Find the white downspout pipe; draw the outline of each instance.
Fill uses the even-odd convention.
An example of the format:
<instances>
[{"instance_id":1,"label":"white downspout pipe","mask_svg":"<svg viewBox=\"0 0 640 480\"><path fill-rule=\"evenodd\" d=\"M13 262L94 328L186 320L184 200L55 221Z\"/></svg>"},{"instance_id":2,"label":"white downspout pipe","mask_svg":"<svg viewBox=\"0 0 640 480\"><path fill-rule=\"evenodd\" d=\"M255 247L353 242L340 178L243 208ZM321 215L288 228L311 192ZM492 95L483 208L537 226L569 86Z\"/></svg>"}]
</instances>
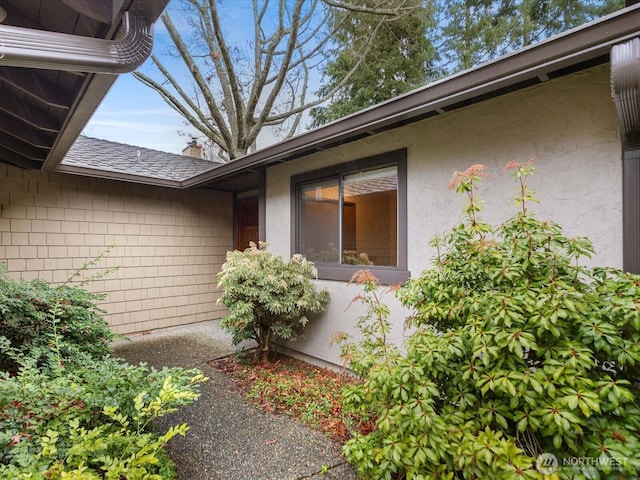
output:
<instances>
[{"instance_id":1,"label":"white downspout pipe","mask_svg":"<svg viewBox=\"0 0 640 480\"><path fill-rule=\"evenodd\" d=\"M0 25L0 66L26 67L30 68L76 72L118 74L130 72L141 66L151 53L153 41L153 23L125 12L123 19L124 32L118 39L112 40L96 39L88 37L12 26Z\"/></svg>"}]
</instances>

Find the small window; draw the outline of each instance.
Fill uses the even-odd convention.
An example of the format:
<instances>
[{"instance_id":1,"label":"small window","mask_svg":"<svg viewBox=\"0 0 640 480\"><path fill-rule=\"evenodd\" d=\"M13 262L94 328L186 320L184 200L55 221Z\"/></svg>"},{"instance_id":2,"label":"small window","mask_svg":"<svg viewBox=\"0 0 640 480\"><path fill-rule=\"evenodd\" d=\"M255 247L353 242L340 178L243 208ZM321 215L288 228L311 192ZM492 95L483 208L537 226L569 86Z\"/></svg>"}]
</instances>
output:
<instances>
[{"instance_id":1,"label":"small window","mask_svg":"<svg viewBox=\"0 0 640 480\"><path fill-rule=\"evenodd\" d=\"M369 269L385 283L396 283L406 280L408 273L406 269L406 156L403 150L296 176L292 180L292 185L295 226L294 230L293 249L316 263L321 278L340 280L349 280L357 270Z\"/></svg>"}]
</instances>

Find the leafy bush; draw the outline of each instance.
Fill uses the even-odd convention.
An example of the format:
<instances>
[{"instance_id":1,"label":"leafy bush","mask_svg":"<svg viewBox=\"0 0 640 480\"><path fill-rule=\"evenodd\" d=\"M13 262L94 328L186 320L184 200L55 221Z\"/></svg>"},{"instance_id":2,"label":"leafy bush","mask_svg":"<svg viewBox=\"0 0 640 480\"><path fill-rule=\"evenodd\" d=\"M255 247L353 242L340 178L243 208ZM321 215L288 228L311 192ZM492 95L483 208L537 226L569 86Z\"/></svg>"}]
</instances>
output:
<instances>
[{"instance_id":1,"label":"leafy bush","mask_svg":"<svg viewBox=\"0 0 640 480\"><path fill-rule=\"evenodd\" d=\"M364 477L374 479L435 479L636 478L640 470L640 392L639 388L640 338L640 277L610 268L586 268L578 265L579 257L591 255L593 248L587 238L568 239L557 224L537 220L526 206L534 199L525 182L534 165L510 163L519 184L517 215L495 228L479 221L480 202L474 195L484 167L475 166L454 176L453 188L468 195L465 223L432 242L438 251L434 266L398 290L400 301L415 312L407 323L415 329L403 352L386 346L389 313L375 301L375 279L365 278L365 298L369 299L370 309L362 323L364 342L360 345L342 344L355 370L365 376L365 383L345 394L345 402L355 410L372 410L379 416L374 433L356 436L345 445L345 454Z\"/></svg>"},{"instance_id":2,"label":"leafy bush","mask_svg":"<svg viewBox=\"0 0 640 480\"><path fill-rule=\"evenodd\" d=\"M261 242L258 246L252 243L244 252L232 251L227 253L226 261L218 277L218 286L224 289L222 296L218 301L228 307L229 313L221 320L221 326L231 332L234 345L246 340L255 340L264 360L268 359L270 345L273 335L289 340L299 337L308 321L307 315L320 312L326 309L329 298L328 292L324 290L318 292L309 278L317 276L313 263L307 261L300 255L294 255L288 262L267 252L265 243Z\"/></svg>"},{"instance_id":3,"label":"leafy bush","mask_svg":"<svg viewBox=\"0 0 640 480\"><path fill-rule=\"evenodd\" d=\"M173 427L160 436L153 431L151 421L193 401L199 396L198 384L206 380L197 370L170 369L150 370L144 366L134 367L111 357L108 342L114 337L93 302L101 297L68 285L104 254L81 267L63 286L51 287L43 282L16 282L0 275L0 396L0 479L103 479L155 480L175 478L175 468L162 449L169 439L188 430L186 424ZM79 284L93 280L95 276Z\"/></svg>"},{"instance_id":4,"label":"leafy bush","mask_svg":"<svg viewBox=\"0 0 640 480\"><path fill-rule=\"evenodd\" d=\"M44 479L73 478L91 479L112 478L143 479L147 480L173 478L176 470L162 449L169 439L178 434L184 435L188 427L183 424L170 429L159 437L152 429L151 421L195 400L198 396L198 384L205 380L198 372L179 369L149 370L144 366L134 367L112 358L96 360L86 354L82 360L82 368L59 372L54 369L43 370L36 365L33 359L25 359L17 375L11 377L5 372L0 374L0 408L0 478L23 479Z\"/></svg>"},{"instance_id":5,"label":"leafy bush","mask_svg":"<svg viewBox=\"0 0 640 480\"><path fill-rule=\"evenodd\" d=\"M108 344L115 337L107 323L100 315L104 312L96 307L95 303L105 297L65 284L54 288L42 280L24 281L15 281L7 275L4 267L0 263L0 334L8 339L13 349L46 362L52 351L52 344L65 362L73 361L79 351L88 353L97 358L111 353ZM15 370L18 366L0 351L0 370Z\"/></svg>"}]
</instances>

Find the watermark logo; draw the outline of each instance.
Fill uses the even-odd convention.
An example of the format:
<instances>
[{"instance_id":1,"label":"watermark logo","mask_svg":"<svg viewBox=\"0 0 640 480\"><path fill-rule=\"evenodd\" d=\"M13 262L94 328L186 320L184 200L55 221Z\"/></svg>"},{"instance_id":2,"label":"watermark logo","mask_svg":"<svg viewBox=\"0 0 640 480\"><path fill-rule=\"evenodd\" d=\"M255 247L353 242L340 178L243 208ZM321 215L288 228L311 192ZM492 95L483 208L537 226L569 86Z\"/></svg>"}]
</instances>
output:
<instances>
[{"instance_id":1,"label":"watermark logo","mask_svg":"<svg viewBox=\"0 0 640 480\"><path fill-rule=\"evenodd\" d=\"M555 473L560 469L570 469L576 472L595 471L599 470L612 471L623 471L627 466L627 458L623 457L601 457L597 458L587 457L570 457L564 458L560 461L553 453L543 453L537 457L536 464L536 468L542 475L551 475Z\"/></svg>"},{"instance_id":2,"label":"watermark logo","mask_svg":"<svg viewBox=\"0 0 640 480\"><path fill-rule=\"evenodd\" d=\"M550 475L556 472L558 468L558 458L554 454L550 453L544 453L539 455L536 462L536 467L539 472L544 475Z\"/></svg>"}]
</instances>

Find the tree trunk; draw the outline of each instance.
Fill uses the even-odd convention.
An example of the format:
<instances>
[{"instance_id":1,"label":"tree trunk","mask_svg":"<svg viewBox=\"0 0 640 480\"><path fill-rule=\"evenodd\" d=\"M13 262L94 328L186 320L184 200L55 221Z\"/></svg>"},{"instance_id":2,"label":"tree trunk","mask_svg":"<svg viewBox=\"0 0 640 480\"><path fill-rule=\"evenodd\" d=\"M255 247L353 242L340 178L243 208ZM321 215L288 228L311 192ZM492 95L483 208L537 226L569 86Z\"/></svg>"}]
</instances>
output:
<instances>
[{"instance_id":1,"label":"tree trunk","mask_svg":"<svg viewBox=\"0 0 640 480\"><path fill-rule=\"evenodd\" d=\"M259 343L258 347L256 351L256 361L260 361L262 363L268 363L269 361L270 345L272 334L270 327L260 327L260 334Z\"/></svg>"}]
</instances>

